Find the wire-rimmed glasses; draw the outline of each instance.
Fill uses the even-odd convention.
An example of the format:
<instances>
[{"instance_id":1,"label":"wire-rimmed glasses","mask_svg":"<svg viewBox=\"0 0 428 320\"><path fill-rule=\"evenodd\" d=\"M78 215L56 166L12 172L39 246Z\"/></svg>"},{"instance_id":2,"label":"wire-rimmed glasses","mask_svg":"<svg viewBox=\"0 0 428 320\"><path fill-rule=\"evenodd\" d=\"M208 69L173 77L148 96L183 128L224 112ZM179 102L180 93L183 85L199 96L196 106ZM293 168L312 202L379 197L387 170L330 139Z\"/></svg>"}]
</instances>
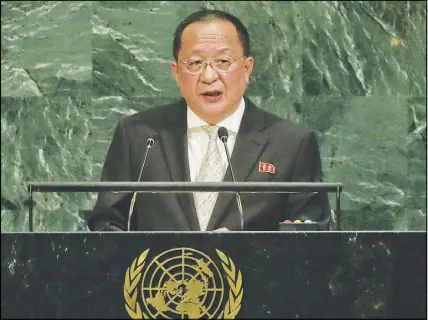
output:
<instances>
[{"instance_id":1,"label":"wire-rimmed glasses","mask_svg":"<svg viewBox=\"0 0 428 320\"><path fill-rule=\"evenodd\" d=\"M188 59L183 61L179 60L184 66L185 71L193 75L197 75L201 73L206 68L208 64L217 72L224 73L231 71L233 66L236 61L244 57L245 56L240 57L235 59L229 58L222 58L209 60L199 59Z\"/></svg>"}]
</instances>

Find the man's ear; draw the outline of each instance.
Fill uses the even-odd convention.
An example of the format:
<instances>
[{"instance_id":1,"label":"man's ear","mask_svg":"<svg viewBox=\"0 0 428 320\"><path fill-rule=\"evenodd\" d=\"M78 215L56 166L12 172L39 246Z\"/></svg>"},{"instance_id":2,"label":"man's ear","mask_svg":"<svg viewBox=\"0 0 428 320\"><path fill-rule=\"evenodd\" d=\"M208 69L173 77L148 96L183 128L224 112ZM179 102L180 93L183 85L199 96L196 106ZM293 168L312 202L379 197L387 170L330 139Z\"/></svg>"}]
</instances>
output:
<instances>
[{"instance_id":1,"label":"man's ear","mask_svg":"<svg viewBox=\"0 0 428 320\"><path fill-rule=\"evenodd\" d=\"M254 61L253 57L248 57L245 62L246 76L246 81L248 84L250 76L253 70L254 65Z\"/></svg>"},{"instance_id":2,"label":"man's ear","mask_svg":"<svg viewBox=\"0 0 428 320\"><path fill-rule=\"evenodd\" d=\"M170 63L170 67L174 77L177 83L177 86L179 81L177 80L179 79L178 72L178 66L176 62L175 61L171 61Z\"/></svg>"}]
</instances>

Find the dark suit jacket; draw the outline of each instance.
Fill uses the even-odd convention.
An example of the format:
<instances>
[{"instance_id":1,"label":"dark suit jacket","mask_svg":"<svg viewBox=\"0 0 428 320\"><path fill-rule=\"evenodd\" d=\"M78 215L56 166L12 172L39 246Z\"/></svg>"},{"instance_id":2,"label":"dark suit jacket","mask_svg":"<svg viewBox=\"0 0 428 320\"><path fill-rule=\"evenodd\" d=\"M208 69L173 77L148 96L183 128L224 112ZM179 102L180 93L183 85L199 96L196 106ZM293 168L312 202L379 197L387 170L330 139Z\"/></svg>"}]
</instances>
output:
<instances>
[{"instance_id":1,"label":"dark suit jacket","mask_svg":"<svg viewBox=\"0 0 428 320\"><path fill-rule=\"evenodd\" d=\"M256 107L249 99L245 97L246 107L231 159L236 181L293 182L313 182L322 181L321 161L315 134L299 126ZM186 103L183 99L177 103L154 108L138 113L118 122L105 162L102 173L101 181L136 181L141 167L148 138L154 137L156 141L149 154L141 181L190 181L187 147L187 122ZM244 217L244 229L265 231L278 230L278 222L288 219L292 220L296 219L318 221L330 216L330 210L327 194L260 194L241 194ZM196 231L200 230L192 193L169 194L165 193L138 193L132 220L132 230L163 231ZM88 225L91 230L126 230L131 194L102 192L99 195L94 209L88 220ZM239 230L240 222L238 209L234 194L230 193L220 193L207 229L211 231L224 226L232 230ZM258 169L259 160L275 165L276 174L261 173ZM232 181L229 168L225 175L224 181Z\"/></svg>"}]
</instances>

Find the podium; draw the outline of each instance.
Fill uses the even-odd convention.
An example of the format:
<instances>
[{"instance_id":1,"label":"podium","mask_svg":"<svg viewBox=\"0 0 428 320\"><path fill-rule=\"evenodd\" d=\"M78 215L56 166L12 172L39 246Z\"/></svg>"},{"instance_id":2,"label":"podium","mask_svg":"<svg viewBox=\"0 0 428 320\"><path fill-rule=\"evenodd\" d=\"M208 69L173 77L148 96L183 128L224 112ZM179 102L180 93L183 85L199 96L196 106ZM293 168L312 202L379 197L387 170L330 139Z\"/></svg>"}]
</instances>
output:
<instances>
[{"instance_id":1,"label":"podium","mask_svg":"<svg viewBox=\"0 0 428 320\"><path fill-rule=\"evenodd\" d=\"M190 319L200 315L204 318L225 318L225 315L236 319L267 318L426 318L426 233L372 232L289 232L255 233L246 232L218 233L188 232L184 233L83 232L79 233L21 233L1 234L2 282L1 308L2 318L156 318Z\"/></svg>"},{"instance_id":2,"label":"podium","mask_svg":"<svg viewBox=\"0 0 428 320\"><path fill-rule=\"evenodd\" d=\"M2 234L2 291L1 306L2 318L134 318L139 319L168 318L184 319L205 318L238 318L426 318L426 232L361 232L315 231L299 229L299 225L289 224L287 231L267 232L128 232L20 233ZM337 219L340 223L340 184L214 183L94 183L35 183L29 185L30 204L33 192L80 192L101 191L124 192L180 192L203 191L243 192L312 192L314 188L336 193ZM31 205L29 205L30 231L33 231Z\"/></svg>"}]
</instances>

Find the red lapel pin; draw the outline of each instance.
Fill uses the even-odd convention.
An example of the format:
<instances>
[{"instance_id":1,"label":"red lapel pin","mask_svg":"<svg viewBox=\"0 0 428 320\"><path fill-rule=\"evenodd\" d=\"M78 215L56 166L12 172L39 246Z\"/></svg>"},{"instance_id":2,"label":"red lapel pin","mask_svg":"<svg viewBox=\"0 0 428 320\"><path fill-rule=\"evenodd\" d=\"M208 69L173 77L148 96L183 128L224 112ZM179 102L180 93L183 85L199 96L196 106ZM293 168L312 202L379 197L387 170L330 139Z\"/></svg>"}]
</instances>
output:
<instances>
[{"instance_id":1,"label":"red lapel pin","mask_svg":"<svg viewBox=\"0 0 428 320\"><path fill-rule=\"evenodd\" d=\"M260 161L259 164L259 172L266 173L275 174L275 166L273 164L265 162Z\"/></svg>"}]
</instances>

